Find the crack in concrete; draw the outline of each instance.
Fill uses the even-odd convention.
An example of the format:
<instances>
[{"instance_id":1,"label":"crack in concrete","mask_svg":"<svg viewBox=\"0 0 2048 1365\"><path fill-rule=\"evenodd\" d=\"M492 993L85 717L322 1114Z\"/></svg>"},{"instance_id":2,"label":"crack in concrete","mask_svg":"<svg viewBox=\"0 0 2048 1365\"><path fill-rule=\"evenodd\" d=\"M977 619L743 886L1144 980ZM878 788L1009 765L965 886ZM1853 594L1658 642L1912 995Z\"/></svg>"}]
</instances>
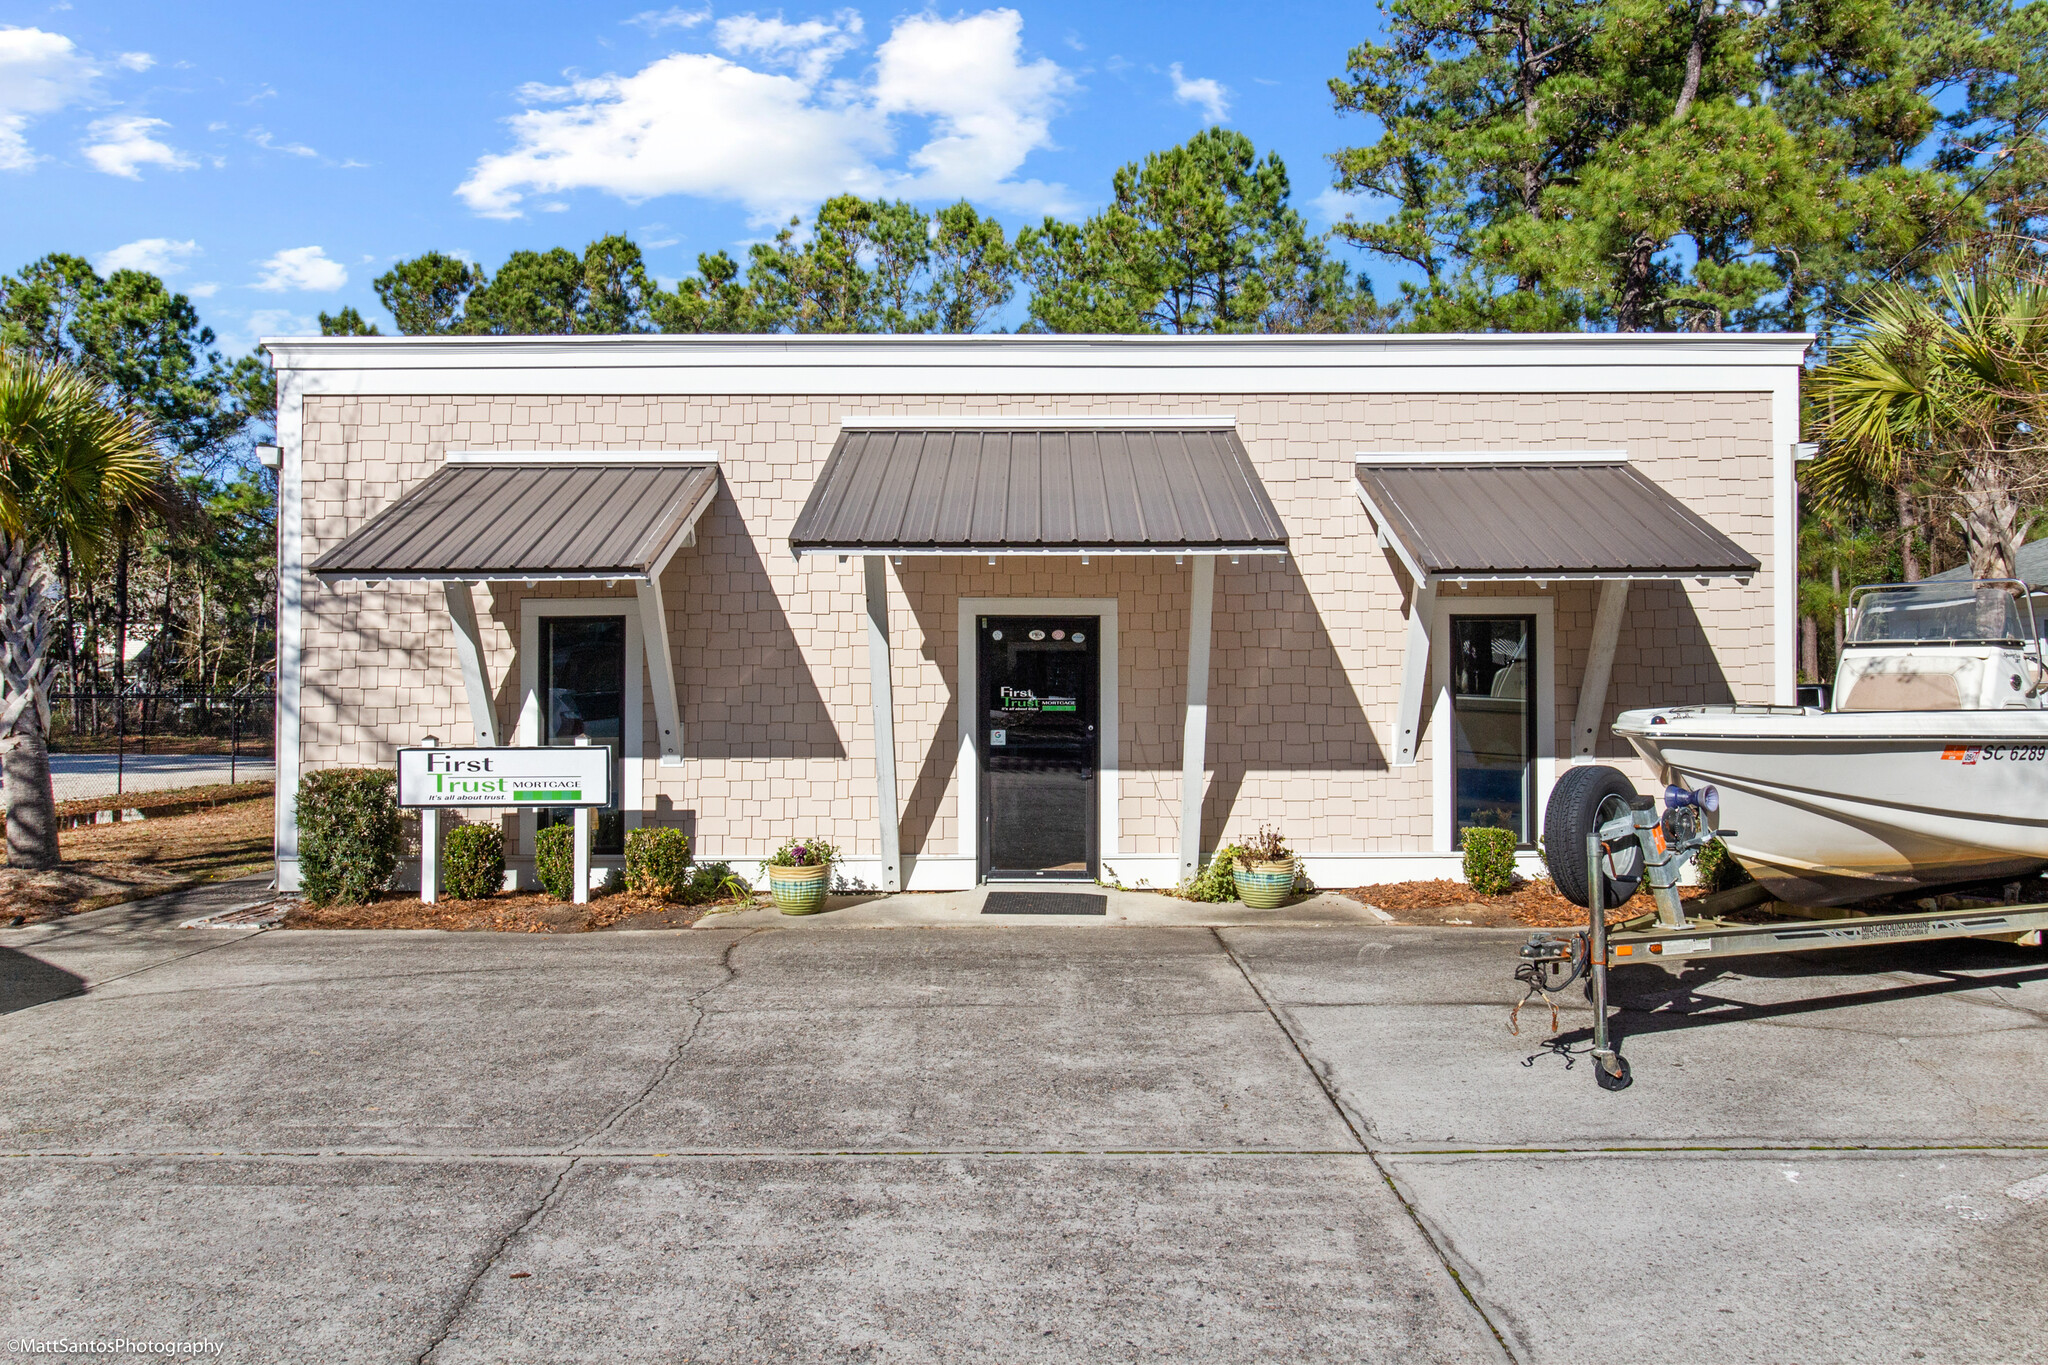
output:
<instances>
[{"instance_id":1,"label":"crack in concrete","mask_svg":"<svg viewBox=\"0 0 2048 1365\"><path fill-rule=\"evenodd\" d=\"M741 944L761 929L745 932L726 946L720 960L726 975L724 980L702 988L686 997L683 1004L692 1014L688 1029L672 1046L657 1072L637 1094L620 1106L594 1129L571 1147L572 1152L584 1150L610 1132L668 1079L699 1032L709 1012L698 1003L706 997L733 984L739 976L735 955Z\"/></svg>"},{"instance_id":2,"label":"crack in concrete","mask_svg":"<svg viewBox=\"0 0 2048 1365\"><path fill-rule=\"evenodd\" d=\"M412 1365L423 1365L439 1348L452 1333L460 1317L472 1300L485 1275L498 1263L511 1243L529 1228L542 1216L561 1188L567 1176L579 1162L580 1158L570 1157L540 1199L520 1223L505 1234L490 1251L459 1292L429 1343L413 1360Z\"/></svg>"},{"instance_id":3,"label":"crack in concrete","mask_svg":"<svg viewBox=\"0 0 2048 1365\"><path fill-rule=\"evenodd\" d=\"M1365 1135L1370 1125L1345 1104L1326 1068L1315 1061L1294 1025L1264 992L1247 967L1230 946L1219 927L1209 930L1220 951L1235 965L1245 983L1265 1007L1276 1027L1280 1029L1344 1126L1359 1144L1361 1154L1368 1160L1448 1274L1474 1315L1492 1338L1501 1357L1512 1361L1515 1357L1505 1333L1479 1301L1468 1280L1468 1272L1450 1246L1385 1163L1381 1161Z\"/></svg>"}]
</instances>

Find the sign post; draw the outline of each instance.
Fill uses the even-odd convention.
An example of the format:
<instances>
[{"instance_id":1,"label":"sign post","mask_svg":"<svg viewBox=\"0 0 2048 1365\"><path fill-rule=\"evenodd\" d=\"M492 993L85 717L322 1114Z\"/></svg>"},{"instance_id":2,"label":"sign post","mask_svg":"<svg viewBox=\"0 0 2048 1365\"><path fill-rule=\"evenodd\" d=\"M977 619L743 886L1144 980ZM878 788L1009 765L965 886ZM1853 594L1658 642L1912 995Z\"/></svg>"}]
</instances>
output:
<instances>
[{"instance_id":1,"label":"sign post","mask_svg":"<svg viewBox=\"0 0 2048 1365\"><path fill-rule=\"evenodd\" d=\"M592 810L610 805L612 767L610 747L589 747L585 737L574 747L480 748L415 747L398 750L399 807L421 810L422 855L421 884L423 902L438 898L438 810L463 808L572 809L575 833L575 903L587 903Z\"/></svg>"}]
</instances>

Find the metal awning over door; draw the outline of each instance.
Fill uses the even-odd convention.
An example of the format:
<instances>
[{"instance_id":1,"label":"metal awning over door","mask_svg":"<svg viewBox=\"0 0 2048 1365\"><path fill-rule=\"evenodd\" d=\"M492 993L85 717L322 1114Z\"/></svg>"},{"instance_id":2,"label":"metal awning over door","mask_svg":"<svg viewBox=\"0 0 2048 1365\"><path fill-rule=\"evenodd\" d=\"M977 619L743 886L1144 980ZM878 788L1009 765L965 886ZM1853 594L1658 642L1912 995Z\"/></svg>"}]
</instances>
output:
<instances>
[{"instance_id":1,"label":"metal awning over door","mask_svg":"<svg viewBox=\"0 0 2048 1365\"><path fill-rule=\"evenodd\" d=\"M311 575L332 582L422 581L443 585L477 745L502 743L471 585L477 583L632 582L664 764L681 764L681 718L660 576L677 551L694 544L696 524L718 494L719 473L716 461L687 453L451 453L445 465L316 559Z\"/></svg>"},{"instance_id":2,"label":"metal awning over door","mask_svg":"<svg viewBox=\"0 0 2048 1365\"><path fill-rule=\"evenodd\" d=\"M931 425L848 429L840 435L791 533L792 551L801 554L1238 554L1285 553L1287 533L1236 432L1227 422L1201 428L1174 424L1052 427L1020 423L1016 428L950 427L936 420Z\"/></svg>"},{"instance_id":3,"label":"metal awning over door","mask_svg":"<svg viewBox=\"0 0 2048 1365\"><path fill-rule=\"evenodd\" d=\"M1395 766L1416 762L1437 592L1442 583L1595 581L1601 588L1572 727L1573 756L1592 755L1632 579L1735 579L1746 583L1761 567L1759 560L1629 463L1624 455L1503 455L1411 455L1358 458L1356 486L1382 545L1403 563L1412 579L1402 689L1393 728Z\"/></svg>"},{"instance_id":4,"label":"metal awning over door","mask_svg":"<svg viewBox=\"0 0 2048 1365\"><path fill-rule=\"evenodd\" d=\"M645 457L629 462L566 453L537 457L451 456L449 462L317 559L311 572L324 579L503 581L649 579L688 538L718 489L718 465L701 459Z\"/></svg>"}]
</instances>

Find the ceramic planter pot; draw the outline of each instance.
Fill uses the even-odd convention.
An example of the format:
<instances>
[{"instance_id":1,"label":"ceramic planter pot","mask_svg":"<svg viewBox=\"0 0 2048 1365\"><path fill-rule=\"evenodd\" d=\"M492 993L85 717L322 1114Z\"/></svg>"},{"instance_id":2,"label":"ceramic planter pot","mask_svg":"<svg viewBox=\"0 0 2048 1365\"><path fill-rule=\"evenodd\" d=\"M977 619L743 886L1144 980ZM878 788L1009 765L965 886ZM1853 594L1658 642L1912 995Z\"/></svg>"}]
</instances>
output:
<instances>
[{"instance_id":1,"label":"ceramic planter pot","mask_svg":"<svg viewBox=\"0 0 2048 1365\"><path fill-rule=\"evenodd\" d=\"M771 895L775 904L785 914L811 914L823 909L830 878L830 864L796 867L769 866L768 871Z\"/></svg>"},{"instance_id":2,"label":"ceramic planter pot","mask_svg":"<svg viewBox=\"0 0 2048 1365\"><path fill-rule=\"evenodd\" d=\"M1296 865L1293 857L1281 861L1255 863L1248 869L1240 865L1233 867L1232 874L1239 900L1249 909L1269 909L1281 907L1291 898L1296 878Z\"/></svg>"}]
</instances>

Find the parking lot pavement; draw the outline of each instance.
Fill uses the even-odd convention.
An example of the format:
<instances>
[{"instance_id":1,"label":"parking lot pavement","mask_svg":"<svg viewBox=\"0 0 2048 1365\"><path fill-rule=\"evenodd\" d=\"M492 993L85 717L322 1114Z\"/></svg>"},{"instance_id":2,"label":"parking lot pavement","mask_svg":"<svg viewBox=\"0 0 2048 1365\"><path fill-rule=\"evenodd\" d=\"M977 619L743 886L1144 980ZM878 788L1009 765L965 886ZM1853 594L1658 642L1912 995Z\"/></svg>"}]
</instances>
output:
<instances>
[{"instance_id":1,"label":"parking lot pavement","mask_svg":"<svg viewBox=\"0 0 2048 1365\"><path fill-rule=\"evenodd\" d=\"M117 789L127 792L159 791L231 782L275 780L275 761L266 756L243 757L231 763L228 755L144 754L130 752L123 759L114 754L52 754L51 764L54 793L58 801L94 799L115 794ZM4 801L4 785L0 785L0 801Z\"/></svg>"},{"instance_id":2,"label":"parking lot pavement","mask_svg":"<svg viewBox=\"0 0 2048 1365\"><path fill-rule=\"evenodd\" d=\"M742 929L548 936L175 930L144 921L73 938L0 931L0 1002L37 999L33 980L66 973L82 988L0 1013L10 1095L0 1118L0 1207L17 1234L0 1249L0 1336L168 1336L225 1342L224 1360L1491 1360L2023 1360L2047 1331L2048 1187L2048 1079L2034 1058L2048 1020L2048 958L1981 944L1896 950L1878 979L1851 976L1849 960L1767 960L1747 975L1626 982L1633 1089L1609 1095L1576 1066L1504 1031L1513 935L1378 927L901 929L823 934Z\"/></svg>"}]
</instances>

